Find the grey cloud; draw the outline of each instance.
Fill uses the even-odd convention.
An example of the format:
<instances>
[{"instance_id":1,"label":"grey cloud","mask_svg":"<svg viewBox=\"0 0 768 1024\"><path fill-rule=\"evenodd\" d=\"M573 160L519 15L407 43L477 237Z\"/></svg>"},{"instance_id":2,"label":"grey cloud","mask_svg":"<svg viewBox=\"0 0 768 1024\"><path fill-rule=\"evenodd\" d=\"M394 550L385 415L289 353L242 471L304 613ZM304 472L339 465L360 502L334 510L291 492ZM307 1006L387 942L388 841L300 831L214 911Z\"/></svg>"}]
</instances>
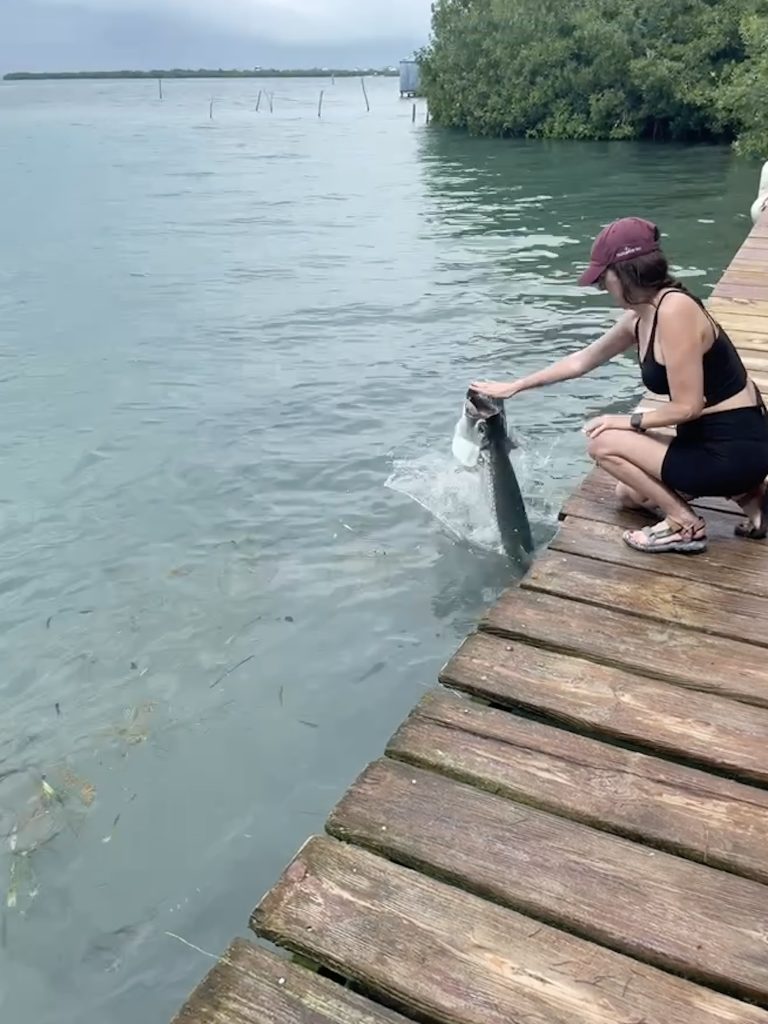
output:
<instances>
[{"instance_id":1,"label":"grey cloud","mask_svg":"<svg viewBox=\"0 0 768 1024\"><path fill-rule=\"evenodd\" d=\"M426 36L429 24L430 0L78 0L77 7L101 16L140 12L152 17L160 16L210 27L220 31L243 33L284 43L297 42L301 43L367 39L385 36ZM47 5L72 8L72 0L45 0Z\"/></svg>"},{"instance_id":2,"label":"grey cloud","mask_svg":"<svg viewBox=\"0 0 768 1024\"><path fill-rule=\"evenodd\" d=\"M381 66L407 56L428 39L430 0L0 0L0 70L52 70L171 67L336 66Z\"/></svg>"}]
</instances>

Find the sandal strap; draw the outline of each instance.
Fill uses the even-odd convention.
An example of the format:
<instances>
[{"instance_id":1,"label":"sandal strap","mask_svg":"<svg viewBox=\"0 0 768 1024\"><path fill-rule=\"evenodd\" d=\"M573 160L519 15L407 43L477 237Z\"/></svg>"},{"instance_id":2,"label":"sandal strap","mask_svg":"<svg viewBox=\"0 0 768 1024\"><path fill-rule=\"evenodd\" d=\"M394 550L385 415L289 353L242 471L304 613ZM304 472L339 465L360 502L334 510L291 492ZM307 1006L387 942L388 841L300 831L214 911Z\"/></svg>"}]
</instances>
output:
<instances>
[{"instance_id":1,"label":"sandal strap","mask_svg":"<svg viewBox=\"0 0 768 1024\"><path fill-rule=\"evenodd\" d=\"M647 542L645 546L651 548L664 547L671 543L675 543L674 538L678 538L683 542L697 541L706 539L706 525L703 519L699 518L695 524L683 525L668 517L655 525L647 526L636 532L643 534Z\"/></svg>"},{"instance_id":2,"label":"sandal strap","mask_svg":"<svg viewBox=\"0 0 768 1024\"><path fill-rule=\"evenodd\" d=\"M669 516L661 522L668 527L668 532L663 535L668 536L671 534L679 533L685 540L694 539L695 534L706 531L706 523L704 519L699 517L695 523L686 525L682 524L671 518Z\"/></svg>"}]
</instances>

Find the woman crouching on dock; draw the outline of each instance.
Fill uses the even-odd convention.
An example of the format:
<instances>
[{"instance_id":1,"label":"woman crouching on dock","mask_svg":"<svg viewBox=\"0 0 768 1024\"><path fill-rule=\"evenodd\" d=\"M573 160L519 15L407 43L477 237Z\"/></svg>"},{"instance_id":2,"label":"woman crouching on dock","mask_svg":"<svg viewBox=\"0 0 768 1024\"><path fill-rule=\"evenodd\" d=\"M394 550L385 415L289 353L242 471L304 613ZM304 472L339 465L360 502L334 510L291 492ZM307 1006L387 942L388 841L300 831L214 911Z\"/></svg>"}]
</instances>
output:
<instances>
[{"instance_id":1,"label":"woman crouching on dock","mask_svg":"<svg viewBox=\"0 0 768 1024\"><path fill-rule=\"evenodd\" d=\"M631 415L602 415L585 424L589 455L616 480L620 504L663 518L656 525L623 533L625 543L640 551L698 553L707 548L706 524L688 502L704 495L734 499L748 516L746 522L735 527L737 536L763 540L768 532L768 416L759 391L751 381L731 340L696 297L670 276L668 263L660 248L658 227L648 221L631 217L614 222L602 231L593 245L590 264L578 283L596 286L608 292L625 313L614 327L592 344L545 369L513 382L474 382L471 388L503 400L529 389L583 376L626 350L636 346L643 384L650 392L671 397L661 408ZM653 428L676 427L676 436L653 434Z\"/></svg>"}]
</instances>

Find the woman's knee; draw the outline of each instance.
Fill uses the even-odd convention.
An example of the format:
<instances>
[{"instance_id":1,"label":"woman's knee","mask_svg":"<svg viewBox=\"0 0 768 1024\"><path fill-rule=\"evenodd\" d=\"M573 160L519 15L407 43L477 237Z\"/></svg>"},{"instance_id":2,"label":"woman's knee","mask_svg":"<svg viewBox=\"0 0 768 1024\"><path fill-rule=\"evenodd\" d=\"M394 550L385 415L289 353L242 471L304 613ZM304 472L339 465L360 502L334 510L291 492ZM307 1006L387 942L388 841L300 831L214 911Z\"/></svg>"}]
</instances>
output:
<instances>
[{"instance_id":1,"label":"woman's knee","mask_svg":"<svg viewBox=\"0 0 768 1024\"><path fill-rule=\"evenodd\" d=\"M620 430L607 430L588 440L587 449L588 454L594 461L598 462L606 458L613 456L617 456L621 457L621 443L625 432Z\"/></svg>"},{"instance_id":2,"label":"woman's knee","mask_svg":"<svg viewBox=\"0 0 768 1024\"><path fill-rule=\"evenodd\" d=\"M587 445L587 452L591 459L597 462L611 454L612 448L606 436L607 432L603 432L595 437L589 438Z\"/></svg>"}]
</instances>

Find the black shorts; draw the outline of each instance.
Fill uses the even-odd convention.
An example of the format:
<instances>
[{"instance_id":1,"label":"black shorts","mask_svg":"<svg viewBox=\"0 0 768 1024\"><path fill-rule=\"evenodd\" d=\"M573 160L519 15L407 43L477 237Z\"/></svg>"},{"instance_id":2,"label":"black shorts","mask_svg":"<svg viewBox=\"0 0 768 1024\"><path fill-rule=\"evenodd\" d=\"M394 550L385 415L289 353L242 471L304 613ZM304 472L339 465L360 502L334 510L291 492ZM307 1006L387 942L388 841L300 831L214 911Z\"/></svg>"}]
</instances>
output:
<instances>
[{"instance_id":1,"label":"black shorts","mask_svg":"<svg viewBox=\"0 0 768 1024\"><path fill-rule=\"evenodd\" d=\"M761 405L702 416L694 421L680 425L664 459L661 475L662 481L675 492L692 497L715 496L734 497L755 489L768 475L768 415Z\"/></svg>"}]
</instances>

